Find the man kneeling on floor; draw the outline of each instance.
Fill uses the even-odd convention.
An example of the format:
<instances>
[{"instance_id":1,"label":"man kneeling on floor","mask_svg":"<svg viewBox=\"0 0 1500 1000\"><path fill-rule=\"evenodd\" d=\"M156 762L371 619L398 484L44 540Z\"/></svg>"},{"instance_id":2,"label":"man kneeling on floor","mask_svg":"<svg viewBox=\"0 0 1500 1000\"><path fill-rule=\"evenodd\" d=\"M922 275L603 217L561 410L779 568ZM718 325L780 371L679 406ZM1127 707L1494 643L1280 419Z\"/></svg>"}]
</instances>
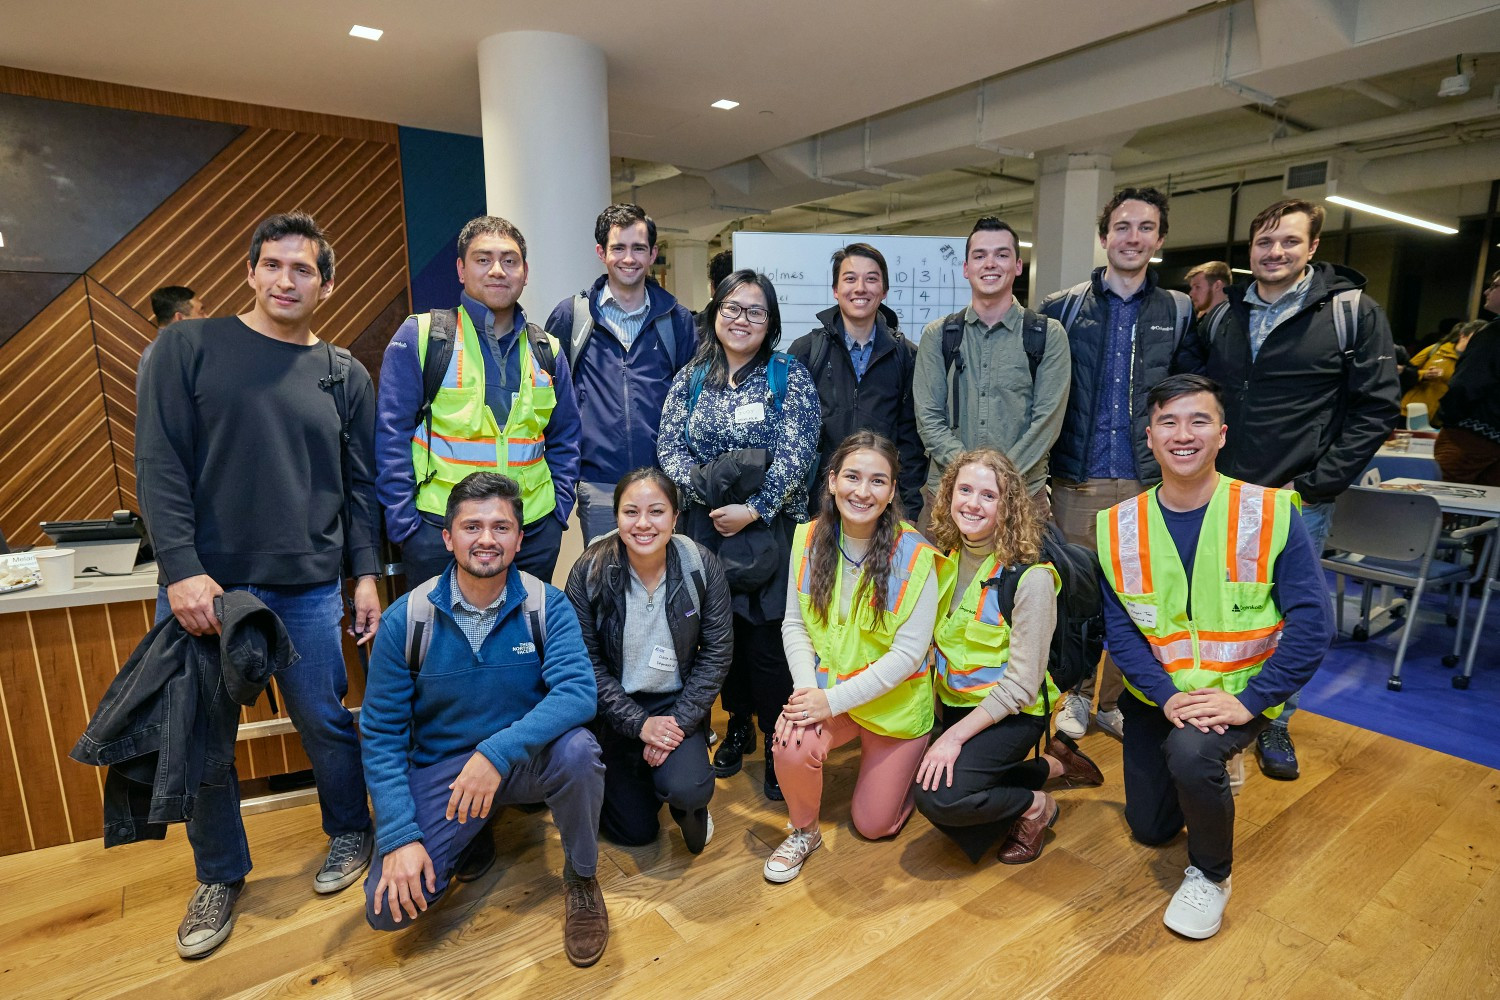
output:
<instances>
[{"instance_id":1,"label":"man kneeling on floor","mask_svg":"<svg viewBox=\"0 0 1500 1000\"><path fill-rule=\"evenodd\" d=\"M596 685L572 605L560 591L510 567L522 542L522 500L515 480L479 471L459 482L448 499L443 537L455 560L442 575L412 590L386 610L374 648L361 716L365 773L375 811L377 856L366 879L366 918L375 930L394 930L417 919L448 887L466 847L475 842L464 862L465 874L478 878L494 856L486 821L493 808L545 801L558 825L564 851L565 951L575 966L591 966L604 953L608 935L608 917L595 874L604 771L595 737L584 727L595 715Z\"/></svg>"},{"instance_id":2,"label":"man kneeling on floor","mask_svg":"<svg viewBox=\"0 0 1500 1000\"><path fill-rule=\"evenodd\" d=\"M1098 514L1097 527L1107 644L1124 677L1130 695L1119 702L1125 717L1123 759L1127 822L1135 839L1156 846L1175 838L1186 822L1189 867L1163 918L1168 929L1201 940L1218 933L1230 890L1235 807L1225 763L1249 745L1281 711L1283 701L1308 682L1332 641L1331 609L1319 563L1290 490L1264 488L1218 475L1214 463L1225 438L1224 411L1218 383L1197 374L1164 378L1147 396L1147 440L1164 476L1160 486Z\"/></svg>"}]
</instances>

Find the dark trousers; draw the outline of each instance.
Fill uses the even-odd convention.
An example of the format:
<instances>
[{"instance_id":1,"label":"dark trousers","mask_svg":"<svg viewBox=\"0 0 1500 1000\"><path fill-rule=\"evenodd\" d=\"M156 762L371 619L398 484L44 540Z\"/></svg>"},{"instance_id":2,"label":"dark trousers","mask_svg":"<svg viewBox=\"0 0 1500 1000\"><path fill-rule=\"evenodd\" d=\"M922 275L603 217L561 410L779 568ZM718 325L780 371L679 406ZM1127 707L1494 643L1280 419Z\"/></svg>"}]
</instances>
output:
<instances>
[{"instance_id":1,"label":"dark trousers","mask_svg":"<svg viewBox=\"0 0 1500 1000\"><path fill-rule=\"evenodd\" d=\"M953 769L953 783L928 792L919 786L915 792L916 808L938 829L950 836L972 861L977 862L1010 831L1015 821L1033 804L1033 792L1041 789L1048 778L1049 766L1040 756L1027 759L1046 733L1047 719L1022 712L1006 717L977 734L964 744ZM944 705L941 710L944 728L951 726L974 709L958 709Z\"/></svg>"},{"instance_id":2,"label":"dark trousers","mask_svg":"<svg viewBox=\"0 0 1500 1000\"><path fill-rule=\"evenodd\" d=\"M596 738L585 728L571 728L504 778L491 806L490 819L505 805L545 802L561 835L564 857L576 872L584 877L595 875L598 860L597 831L604 780ZM435 891L427 898L430 903L440 898L448 888L460 854L477 835L489 835L487 820L472 818L463 823L445 818L451 785L473 753L463 753L426 767L411 769L407 775L425 850L431 859L435 875ZM365 882L367 923L374 929L389 931L410 927L416 920L404 916L400 924L393 920L388 898L383 900L380 915L374 913L374 897L383 873L383 855L373 858Z\"/></svg>"},{"instance_id":3,"label":"dark trousers","mask_svg":"<svg viewBox=\"0 0 1500 1000\"><path fill-rule=\"evenodd\" d=\"M1220 883L1231 874L1235 808L1225 763L1248 746L1270 724L1262 715L1241 726L1230 727L1224 734L1206 733L1189 724L1180 729L1167 720L1161 709L1128 694L1119 703L1125 719L1123 762L1126 801L1125 817L1135 839L1152 847L1169 841L1187 825L1189 862L1212 880Z\"/></svg>"},{"instance_id":4,"label":"dark trousers","mask_svg":"<svg viewBox=\"0 0 1500 1000\"><path fill-rule=\"evenodd\" d=\"M452 560L452 555L447 549L442 537L442 527L426 520L425 515L417 530L401 543L406 589L410 590L423 582L444 572ZM517 568L550 583L559 557L563 527L555 516L549 514L523 527L524 538L513 563Z\"/></svg>"},{"instance_id":5,"label":"dark trousers","mask_svg":"<svg viewBox=\"0 0 1500 1000\"><path fill-rule=\"evenodd\" d=\"M748 717L756 714L761 732L768 735L774 732L777 718L791 696L793 687L781 637L781 619L756 625L736 613L733 620L734 644L730 667L720 694L722 706L732 716Z\"/></svg>"},{"instance_id":6,"label":"dark trousers","mask_svg":"<svg viewBox=\"0 0 1500 1000\"><path fill-rule=\"evenodd\" d=\"M611 841L628 847L651 843L658 837L660 807L665 803L693 853L702 849L707 833L708 805L714 790L714 775L709 762L705 732L701 727L674 749L660 765L653 767L643 759L644 744L640 739L622 736L601 719L599 741L606 772L603 804L600 817L600 833ZM634 695L635 700L652 716L668 714L677 697L675 693Z\"/></svg>"}]
</instances>

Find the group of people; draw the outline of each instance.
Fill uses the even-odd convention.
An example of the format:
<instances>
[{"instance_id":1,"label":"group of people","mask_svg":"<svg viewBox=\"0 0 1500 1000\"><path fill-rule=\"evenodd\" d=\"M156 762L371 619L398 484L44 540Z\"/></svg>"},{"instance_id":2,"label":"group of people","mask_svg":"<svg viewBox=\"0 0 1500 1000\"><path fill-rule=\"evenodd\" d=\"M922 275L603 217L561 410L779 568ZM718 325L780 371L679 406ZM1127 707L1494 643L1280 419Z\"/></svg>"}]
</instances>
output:
<instances>
[{"instance_id":1,"label":"group of people","mask_svg":"<svg viewBox=\"0 0 1500 1000\"><path fill-rule=\"evenodd\" d=\"M525 237L507 220L483 215L457 236L458 306L408 318L385 349L378 393L361 363L315 337L312 314L334 291L334 251L314 220L299 212L268 218L253 234L246 268L255 303L243 316L179 321L163 329L140 373L136 481L162 570L157 625L210 639L223 630L215 604L226 589L247 590L280 618L300 659L276 678L313 767L329 849L313 888L336 893L365 875L367 920L387 931L415 920L454 882L478 879L495 859L486 821L503 805L545 802L563 838L566 955L585 966L605 951L609 920L597 877L599 835L626 846L656 840L664 803L692 854L711 843L714 781L738 774L761 734L764 796L786 803L791 832L762 865L769 882L793 880L819 845L824 765L834 747L860 741L851 820L862 837L894 837L916 808L976 862L997 845L1003 863L1035 860L1060 812L1052 791L1104 782L1077 742L1091 722L1124 741L1126 817L1137 840L1164 844L1187 826L1190 869L1166 910L1167 925L1191 938L1216 933L1229 895L1234 807L1224 763L1251 745L1272 777L1298 776L1287 720L1331 638L1331 614L1317 565L1334 497L1362 471L1399 413L1390 327L1355 271L1313 261L1324 211L1304 201L1277 202L1252 222L1251 284L1186 295L1161 288L1148 265L1168 236L1168 200L1152 188L1126 188L1103 208L1097 233L1108 263L1029 310L1013 294L1022 267L1017 232L996 217L978 220L964 247L970 305L909 338L884 303L890 276L877 248L854 242L832 257L833 307L783 354L777 292L764 274L731 270L696 317L648 277L657 252L655 224L633 204L606 208L594 231L604 275L533 325L518 304L528 276ZM200 883L177 933L180 955L204 956L226 940L250 864L232 763L221 786L203 786L186 818ZM1076 690L1058 690L1049 672L1062 578L1042 553L1051 530L1095 552L1109 655ZM344 708L341 582L350 578L349 630L371 653L359 720ZM376 588L381 525L400 546L409 590L382 613ZM588 546L559 591L550 582L574 505ZM729 722L710 761L709 713L718 696Z\"/></svg>"}]
</instances>

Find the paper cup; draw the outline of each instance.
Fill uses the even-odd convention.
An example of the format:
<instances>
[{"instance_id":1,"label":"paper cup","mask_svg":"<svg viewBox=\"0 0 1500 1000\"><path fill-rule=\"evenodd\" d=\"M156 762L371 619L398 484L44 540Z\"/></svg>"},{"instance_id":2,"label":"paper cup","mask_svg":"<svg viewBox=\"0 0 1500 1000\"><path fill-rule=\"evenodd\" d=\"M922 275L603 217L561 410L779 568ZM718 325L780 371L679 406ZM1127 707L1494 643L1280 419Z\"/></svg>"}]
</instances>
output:
<instances>
[{"instance_id":1,"label":"paper cup","mask_svg":"<svg viewBox=\"0 0 1500 1000\"><path fill-rule=\"evenodd\" d=\"M72 590L74 585L75 550L66 548L34 550L34 554L42 577L41 590L48 592L62 592Z\"/></svg>"}]
</instances>

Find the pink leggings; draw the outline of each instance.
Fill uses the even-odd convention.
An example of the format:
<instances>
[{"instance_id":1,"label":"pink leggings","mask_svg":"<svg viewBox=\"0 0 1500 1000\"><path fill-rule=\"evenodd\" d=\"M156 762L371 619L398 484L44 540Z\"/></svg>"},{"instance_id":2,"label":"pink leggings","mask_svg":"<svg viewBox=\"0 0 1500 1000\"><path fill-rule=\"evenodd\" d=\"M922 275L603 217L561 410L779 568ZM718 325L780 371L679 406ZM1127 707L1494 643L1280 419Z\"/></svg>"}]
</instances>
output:
<instances>
[{"instance_id":1,"label":"pink leggings","mask_svg":"<svg viewBox=\"0 0 1500 1000\"><path fill-rule=\"evenodd\" d=\"M804 729L800 747L794 737L789 746L776 745L773 750L777 775L787 803L790 820L800 830L817 823L823 790L823 765L831 750L859 737L861 741L860 769L852 796L851 815L856 832L870 840L891 836L901 830L913 810L914 778L928 744L927 736L905 739L879 735L866 729L845 713L823 723L821 736L812 728Z\"/></svg>"}]
</instances>

